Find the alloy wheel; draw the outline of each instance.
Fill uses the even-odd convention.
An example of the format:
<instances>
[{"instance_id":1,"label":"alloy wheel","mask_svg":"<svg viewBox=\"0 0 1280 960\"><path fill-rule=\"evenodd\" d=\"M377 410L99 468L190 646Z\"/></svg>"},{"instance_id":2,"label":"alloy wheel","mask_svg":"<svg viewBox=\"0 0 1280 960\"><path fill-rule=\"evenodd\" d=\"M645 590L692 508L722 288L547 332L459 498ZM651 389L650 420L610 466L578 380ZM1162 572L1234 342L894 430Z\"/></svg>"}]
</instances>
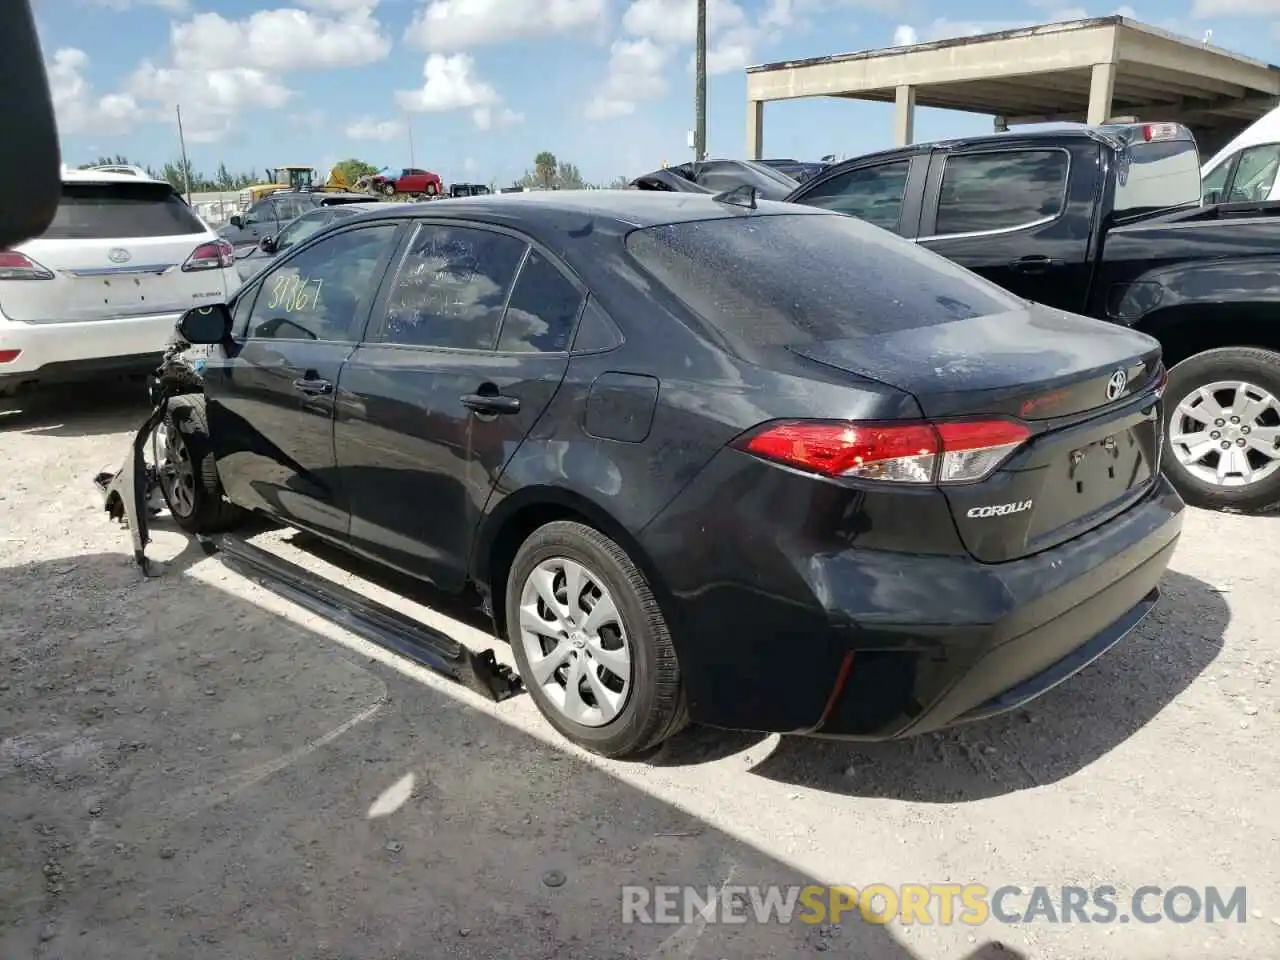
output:
<instances>
[{"instance_id":1,"label":"alloy wheel","mask_svg":"<svg viewBox=\"0 0 1280 960\"><path fill-rule=\"evenodd\" d=\"M1170 441L1175 457L1192 476L1204 483L1225 487L1244 487L1262 481L1280 469L1280 401L1266 389L1244 381L1215 381L1196 388L1176 405L1170 418Z\"/></svg>"},{"instance_id":2,"label":"alloy wheel","mask_svg":"<svg viewBox=\"0 0 1280 960\"><path fill-rule=\"evenodd\" d=\"M160 483L171 511L183 517L191 516L195 508L195 472L188 450L178 431L161 424L154 439L158 448L163 451L163 458L157 455L156 464Z\"/></svg>"},{"instance_id":3,"label":"alloy wheel","mask_svg":"<svg viewBox=\"0 0 1280 960\"><path fill-rule=\"evenodd\" d=\"M614 720L627 704L632 684L632 648L620 612L603 580L581 563L567 558L552 558L540 562L525 580L521 595L519 633L531 674L525 682L539 687L557 710L568 720L587 727L601 727Z\"/></svg>"}]
</instances>

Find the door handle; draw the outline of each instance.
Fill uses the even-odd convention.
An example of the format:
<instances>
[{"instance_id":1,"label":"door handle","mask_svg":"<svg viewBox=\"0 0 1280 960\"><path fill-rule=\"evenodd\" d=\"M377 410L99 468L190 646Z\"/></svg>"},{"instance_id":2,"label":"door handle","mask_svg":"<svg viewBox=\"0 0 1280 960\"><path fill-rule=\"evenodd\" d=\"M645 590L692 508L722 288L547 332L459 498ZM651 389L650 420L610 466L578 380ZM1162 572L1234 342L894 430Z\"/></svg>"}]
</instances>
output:
<instances>
[{"instance_id":1,"label":"door handle","mask_svg":"<svg viewBox=\"0 0 1280 960\"><path fill-rule=\"evenodd\" d=\"M1042 256L1029 256L1014 260L1009 264L1010 268L1020 273L1033 274L1045 272L1049 268L1059 267L1064 264L1064 260Z\"/></svg>"},{"instance_id":2,"label":"door handle","mask_svg":"<svg viewBox=\"0 0 1280 960\"><path fill-rule=\"evenodd\" d=\"M294 380L292 385L294 389L305 394L312 395L332 394L333 386L330 381L317 378L300 378Z\"/></svg>"},{"instance_id":3,"label":"door handle","mask_svg":"<svg viewBox=\"0 0 1280 960\"><path fill-rule=\"evenodd\" d=\"M521 404L518 397L508 396L497 394L465 394L459 400L465 407L474 412L486 414L514 414L519 412Z\"/></svg>"}]
</instances>

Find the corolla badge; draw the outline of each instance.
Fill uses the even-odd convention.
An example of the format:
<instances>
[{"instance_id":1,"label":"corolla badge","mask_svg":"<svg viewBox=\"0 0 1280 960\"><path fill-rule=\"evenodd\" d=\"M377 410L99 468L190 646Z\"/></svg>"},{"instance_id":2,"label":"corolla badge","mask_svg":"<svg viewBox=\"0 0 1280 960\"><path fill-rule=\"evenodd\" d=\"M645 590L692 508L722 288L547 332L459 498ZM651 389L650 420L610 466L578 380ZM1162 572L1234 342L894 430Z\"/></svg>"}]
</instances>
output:
<instances>
[{"instance_id":1,"label":"corolla badge","mask_svg":"<svg viewBox=\"0 0 1280 960\"><path fill-rule=\"evenodd\" d=\"M1108 401L1114 401L1123 395L1127 386L1127 376L1124 370L1120 369L1115 371L1111 376L1106 385L1106 397Z\"/></svg>"},{"instance_id":2,"label":"corolla badge","mask_svg":"<svg viewBox=\"0 0 1280 960\"><path fill-rule=\"evenodd\" d=\"M113 262L119 264L125 263L131 260L131 255L128 250L121 248L112 248L108 253L108 258Z\"/></svg>"}]
</instances>

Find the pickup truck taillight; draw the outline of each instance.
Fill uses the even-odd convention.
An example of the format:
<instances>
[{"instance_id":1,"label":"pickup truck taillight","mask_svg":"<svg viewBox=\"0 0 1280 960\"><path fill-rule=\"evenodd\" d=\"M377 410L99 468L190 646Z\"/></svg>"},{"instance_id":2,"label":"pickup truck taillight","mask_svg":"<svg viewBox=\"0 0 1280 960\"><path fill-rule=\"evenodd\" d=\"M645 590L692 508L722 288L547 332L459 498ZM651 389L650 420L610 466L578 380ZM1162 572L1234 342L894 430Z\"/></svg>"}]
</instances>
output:
<instances>
[{"instance_id":1,"label":"pickup truck taillight","mask_svg":"<svg viewBox=\"0 0 1280 960\"><path fill-rule=\"evenodd\" d=\"M24 254L14 251L0 250L0 280L46 280L55 278L53 272Z\"/></svg>"},{"instance_id":2,"label":"pickup truck taillight","mask_svg":"<svg viewBox=\"0 0 1280 960\"><path fill-rule=\"evenodd\" d=\"M223 238L198 246L183 265L182 270L186 272L213 269L224 269L234 267L235 257L233 245Z\"/></svg>"}]
</instances>

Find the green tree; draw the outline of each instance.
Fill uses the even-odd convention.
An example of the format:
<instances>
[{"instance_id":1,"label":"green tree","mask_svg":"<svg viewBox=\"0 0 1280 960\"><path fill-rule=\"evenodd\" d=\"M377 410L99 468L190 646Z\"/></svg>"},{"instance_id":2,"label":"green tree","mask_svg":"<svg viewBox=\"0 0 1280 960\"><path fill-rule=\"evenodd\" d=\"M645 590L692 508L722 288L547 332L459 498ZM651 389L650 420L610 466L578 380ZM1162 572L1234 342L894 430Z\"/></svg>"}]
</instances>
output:
<instances>
[{"instance_id":1,"label":"green tree","mask_svg":"<svg viewBox=\"0 0 1280 960\"><path fill-rule=\"evenodd\" d=\"M558 171L557 157L551 151L540 151L535 158L535 170L539 184L546 188L551 187Z\"/></svg>"},{"instance_id":2,"label":"green tree","mask_svg":"<svg viewBox=\"0 0 1280 960\"><path fill-rule=\"evenodd\" d=\"M337 162L334 167L345 178L348 185L354 185L360 177L377 173L378 168L364 161L354 158L351 158Z\"/></svg>"},{"instance_id":3,"label":"green tree","mask_svg":"<svg viewBox=\"0 0 1280 960\"><path fill-rule=\"evenodd\" d=\"M236 180L229 171L224 163L220 162L217 171L215 178L219 191L229 191L235 189Z\"/></svg>"}]
</instances>

